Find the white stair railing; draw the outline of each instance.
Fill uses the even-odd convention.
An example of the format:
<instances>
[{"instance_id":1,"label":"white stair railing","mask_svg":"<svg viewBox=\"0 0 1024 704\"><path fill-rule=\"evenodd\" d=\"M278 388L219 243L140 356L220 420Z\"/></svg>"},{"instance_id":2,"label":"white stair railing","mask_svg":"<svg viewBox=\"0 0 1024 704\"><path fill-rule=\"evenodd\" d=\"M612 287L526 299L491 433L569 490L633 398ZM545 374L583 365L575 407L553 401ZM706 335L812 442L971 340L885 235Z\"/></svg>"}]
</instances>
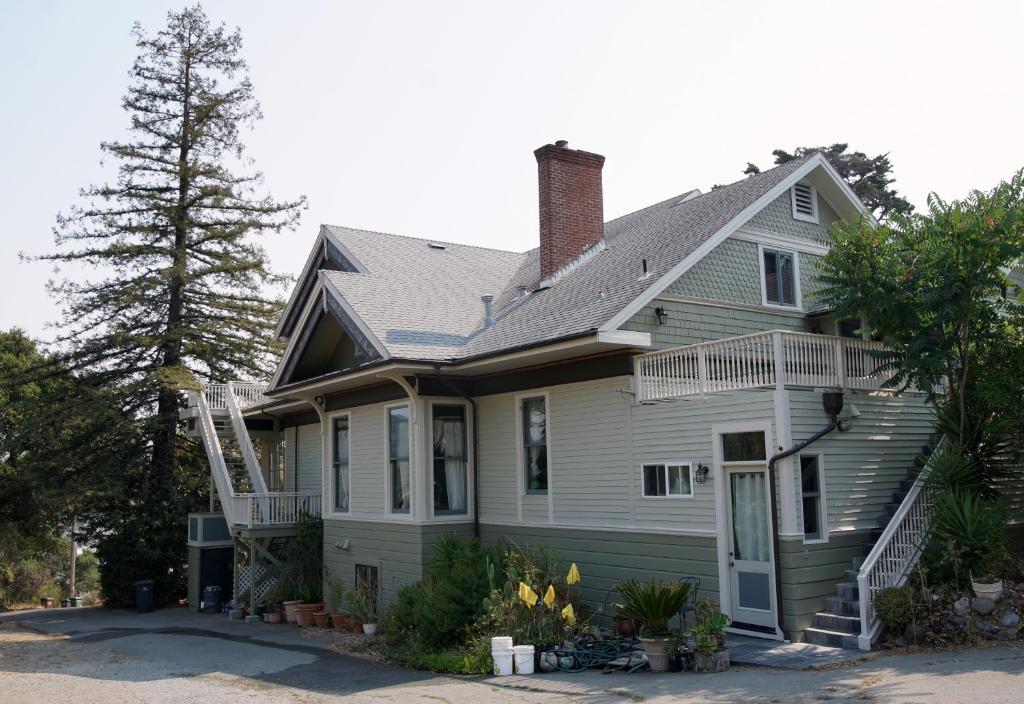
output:
<instances>
[{"instance_id":1,"label":"white stair railing","mask_svg":"<svg viewBox=\"0 0 1024 704\"><path fill-rule=\"evenodd\" d=\"M193 397L198 408L199 425L200 435L211 467L211 471L225 518L229 526L235 523L236 508L230 474L226 466L219 440L205 394L201 391L196 393Z\"/></svg>"},{"instance_id":2,"label":"white stair railing","mask_svg":"<svg viewBox=\"0 0 1024 704\"><path fill-rule=\"evenodd\" d=\"M225 396L225 400L231 423L254 493L264 494L268 491L256 453L251 441L235 392L235 382L228 382Z\"/></svg>"},{"instance_id":3,"label":"white stair railing","mask_svg":"<svg viewBox=\"0 0 1024 704\"><path fill-rule=\"evenodd\" d=\"M934 458L947 441L943 438L934 449L927 462L863 563L858 573L861 631L858 637L858 647L863 650L869 650L882 625L874 609L874 600L882 589L901 586L905 583L919 559L930 533L933 503L938 490L928 480Z\"/></svg>"},{"instance_id":4,"label":"white stair railing","mask_svg":"<svg viewBox=\"0 0 1024 704\"><path fill-rule=\"evenodd\" d=\"M794 386L852 388L864 390L881 390L890 375L884 371L884 362L879 356L885 349L882 343L855 339L788 331L775 330L647 353L634 358L638 402L642 402L755 388Z\"/></svg>"}]
</instances>

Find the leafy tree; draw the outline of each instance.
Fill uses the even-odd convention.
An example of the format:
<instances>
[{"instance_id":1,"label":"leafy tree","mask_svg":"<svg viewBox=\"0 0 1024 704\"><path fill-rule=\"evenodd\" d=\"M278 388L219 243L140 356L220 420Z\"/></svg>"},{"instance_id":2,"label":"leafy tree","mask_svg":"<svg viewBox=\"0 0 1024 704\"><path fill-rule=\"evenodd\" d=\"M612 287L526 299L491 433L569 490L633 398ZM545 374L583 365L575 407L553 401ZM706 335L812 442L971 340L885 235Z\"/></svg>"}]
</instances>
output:
<instances>
[{"instance_id":1,"label":"leafy tree","mask_svg":"<svg viewBox=\"0 0 1024 704\"><path fill-rule=\"evenodd\" d=\"M211 24L199 5L169 14L166 27L152 36L134 26L139 54L131 70L131 82L122 104L131 119L127 139L102 143L101 150L119 166L116 182L84 188L82 196L87 203L59 216L55 232L58 250L38 259L92 265L107 275L96 280L52 282L50 291L64 302L62 331L56 343L69 350L68 361L74 368L88 370L102 385L119 388L129 408L148 420L149 482L163 497L173 496L180 392L200 379L263 376L277 348L271 332L282 302L260 293L265 284L283 284L283 278L270 273L264 252L254 241L254 236L295 226L305 199L279 202L257 192L262 176L248 169L239 132L262 116L241 53L242 35Z\"/></svg>"},{"instance_id":2,"label":"leafy tree","mask_svg":"<svg viewBox=\"0 0 1024 704\"><path fill-rule=\"evenodd\" d=\"M878 219L883 220L892 217L909 215L914 207L893 188L892 165L888 153L871 156L859 151L849 152L847 143L836 143L825 147L798 147L791 152L776 148L772 153L775 158L774 165L781 165L815 152L822 152L839 174L850 186L867 207ZM749 161L743 173L748 175L760 173L760 168Z\"/></svg>"},{"instance_id":3,"label":"leafy tree","mask_svg":"<svg viewBox=\"0 0 1024 704\"><path fill-rule=\"evenodd\" d=\"M944 405L953 422L946 421L946 430L979 459L986 443L990 457L994 438L984 439L986 427L1019 431L1024 392L1011 375L1024 367L1024 296L1011 277L1024 259L1024 170L989 192L974 191L963 199L948 202L933 194L928 198L928 212L894 219L875 227L866 220L834 226L832 250L822 259L819 278L821 300L841 318L865 318L872 333L881 338L894 353L890 361L894 387L913 386L930 394L936 405Z\"/></svg>"}]
</instances>

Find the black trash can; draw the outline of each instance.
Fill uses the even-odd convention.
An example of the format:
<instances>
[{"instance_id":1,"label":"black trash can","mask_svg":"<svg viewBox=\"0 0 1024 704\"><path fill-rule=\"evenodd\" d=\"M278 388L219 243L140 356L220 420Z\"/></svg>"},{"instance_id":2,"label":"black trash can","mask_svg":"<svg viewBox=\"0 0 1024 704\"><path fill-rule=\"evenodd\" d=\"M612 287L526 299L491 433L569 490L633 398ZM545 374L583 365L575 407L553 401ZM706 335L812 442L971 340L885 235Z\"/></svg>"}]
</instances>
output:
<instances>
[{"instance_id":1,"label":"black trash can","mask_svg":"<svg viewBox=\"0 0 1024 704\"><path fill-rule=\"evenodd\" d=\"M136 590L136 609L137 613L153 612L154 608L154 581L150 579L146 580L139 580L134 583Z\"/></svg>"},{"instance_id":2,"label":"black trash can","mask_svg":"<svg viewBox=\"0 0 1024 704\"><path fill-rule=\"evenodd\" d=\"M221 596L222 590L220 586L214 585L209 585L204 588L202 598L202 613L220 613L222 602Z\"/></svg>"}]
</instances>

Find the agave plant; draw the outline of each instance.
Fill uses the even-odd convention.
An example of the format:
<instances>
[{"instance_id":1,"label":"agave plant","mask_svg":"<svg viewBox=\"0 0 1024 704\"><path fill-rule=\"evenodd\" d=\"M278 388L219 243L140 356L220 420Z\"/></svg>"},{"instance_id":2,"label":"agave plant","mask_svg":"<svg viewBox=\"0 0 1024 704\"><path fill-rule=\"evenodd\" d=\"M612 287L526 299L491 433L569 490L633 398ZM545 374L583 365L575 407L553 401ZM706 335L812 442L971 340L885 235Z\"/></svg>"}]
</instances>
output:
<instances>
[{"instance_id":1,"label":"agave plant","mask_svg":"<svg viewBox=\"0 0 1024 704\"><path fill-rule=\"evenodd\" d=\"M625 602L621 606L623 613L641 622L641 634L646 637L659 637L668 635L668 621L677 614L692 595L692 585L684 582L668 583L657 580L642 582L635 580L628 580L618 584L616 590Z\"/></svg>"}]
</instances>

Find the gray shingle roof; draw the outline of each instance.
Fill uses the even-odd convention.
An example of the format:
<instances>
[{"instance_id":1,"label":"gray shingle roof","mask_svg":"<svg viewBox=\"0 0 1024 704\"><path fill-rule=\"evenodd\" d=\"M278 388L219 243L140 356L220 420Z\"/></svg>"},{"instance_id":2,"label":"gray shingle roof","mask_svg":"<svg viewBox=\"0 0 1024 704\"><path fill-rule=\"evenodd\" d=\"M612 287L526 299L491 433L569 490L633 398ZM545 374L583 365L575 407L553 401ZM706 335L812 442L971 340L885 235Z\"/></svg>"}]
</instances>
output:
<instances>
[{"instance_id":1,"label":"gray shingle roof","mask_svg":"<svg viewBox=\"0 0 1024 704\"><path fill-rule=\"evenodd\" d=\"M525 298L516 298L516 286L534 287L540 282L538 250L518 253L447 243L444 250L429 248L429 240L329 226L331 233L365 266L369 273L323 272L327 278L394 357L435 361L462 359L584 334L597 329L744 210L803 164L809 156L692 198L692 191L611 221L605 224L605 249L561 277L552 287L535 291ZM482 294L495 294L496 323L483 329ZM642 260L646 258L651 275L641 280Z\"/></svg>"}]
</instances>

